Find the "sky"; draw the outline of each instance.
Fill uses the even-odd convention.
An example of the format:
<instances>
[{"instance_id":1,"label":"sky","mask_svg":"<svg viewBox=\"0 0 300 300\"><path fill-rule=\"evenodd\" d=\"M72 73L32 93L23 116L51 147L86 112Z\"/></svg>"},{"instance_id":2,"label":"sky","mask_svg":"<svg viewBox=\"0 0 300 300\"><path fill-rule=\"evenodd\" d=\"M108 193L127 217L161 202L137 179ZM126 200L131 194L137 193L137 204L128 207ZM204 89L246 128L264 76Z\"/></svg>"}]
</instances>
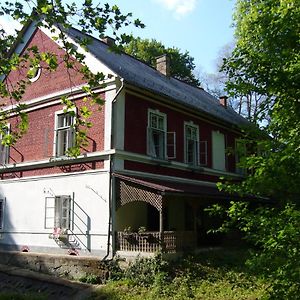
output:
<instances>
[{"instance_id":1,"label":"sky","mask_svg":"<svg viewBox=\"0 0 300 300\"><path fill-rule=\"evenodd\" d=\"M123 12L132 12L134 17L140 19L147 27L143 29L133 30L133 34L146 38L154 38L169 47L177 47L184 52L187 50L191 56L195 58L195 63L197 67L207 72L216 72L216 60L222 47L231 42L233 38L232 16L235 0L113 0Z\"/></svg>"},{"instance_id":2,"label":"sky","mask_svg":"<svg viewBox=\"0 0 300 300\"><path fill-rule=\"evenodd\" d=\"M144 38L153 38L161 42L168 47L177 47L183 52L188 51L191 56L195 58L196 69L210 73L216 72L216 60L222 47L233 41L232 15L235 0L108 0L101 3L107 2L118 5L123 13L131 12L134 18L138 18L147 26L143 29L136 29L132 27L126 32ZM7 22L0 17L0 25L7 29L13 28L12 24L7 24Z\"/></svg>"}]
</instances>

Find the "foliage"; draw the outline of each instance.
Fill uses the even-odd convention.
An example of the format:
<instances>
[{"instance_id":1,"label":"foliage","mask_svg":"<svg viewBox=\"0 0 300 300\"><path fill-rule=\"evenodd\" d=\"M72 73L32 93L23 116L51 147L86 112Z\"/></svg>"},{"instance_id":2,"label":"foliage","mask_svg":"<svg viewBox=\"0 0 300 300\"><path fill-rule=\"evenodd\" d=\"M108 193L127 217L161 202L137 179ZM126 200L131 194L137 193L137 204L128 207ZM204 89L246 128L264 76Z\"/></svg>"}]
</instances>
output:
<instances>
[{"instance_id":1,"label":"foliage","mask_svg":"<svg viewBox=\"0 0 300 300\"><path fill-rule=\"evenodd\" d=\"M93 274L87 274L83 276L81 276L78 280L81 282L91 284L98 284L102 282L101 278L100 277Z\"/></svg>"},{"instance_id":2,"label":"foliage","mask_svg":"<svg viewBox=\"0 0 300 300\"><path fill-rule=\"evenodd\" d=\"M262 207L255 209L246 205L232 202L227 214L229 220L227 224L236 226L245 233L247 239L256 245L256 251L250 262L253 268L263 270L265 276L271 279L270 298L275 299L299 299L299 284L295 278L299 278L299 257L300 249L299 240L300 160L300 110L299 99L300 65L299 60L300 56L299 33L300 5L298 0L238 0L234 17L237 43L230 57L225 59L223 69L229 77L227 88L235 95L249 88L265 96L262 108L264 115L269 115L270 123L265 125L265 132L268 138L263 139L257 139L252 142L252 148L240 162L240 166L249 172L239 185L229 181L225 184L219 184L220 188L232 192L237 192L242 195L249 194L257 196L264 202L264 197L270 197L278 203L275 208ZM252 139L246 136L246 144Z\"/></svg>"},{"instance_id":3,"label":"foliage","mask_svg":"<svg viewBox=\"0 0 300 300\"><path fill-rule=\"evenodd\" d=\"M215 299L237 299L255 299L263 295L266 284L252 273L249 273L244 264L245 257L247 256L247 251L231 249L227 250L222 249L220 250L214 250L184 257L176 261L168 262L163 261L160 256L148 259L140 258L129 266L130 269L124 277L118 279L107 283L106 286L100 288L92 299L101 299L101 295L106 295L107 299L129 299L133 300L140 299L176 299L180 300L189 299L204 299L208 300ZM149 275L145 272L149 270Z\"/></svg>"},{"instance_id":4,"label":"foliage","mask_svg":"<svg viewBox=\"0 0 300 300\"><path fill-rule=\"evenodd\" d=\"M154 39L143 39L139 37L132 39L124 48L125 52L146 63L151 66L156 67L156 57L166 54L170 57L170 75L178 79L193 85L196 86L200 86L200 83L193 73L194 68L195 70L194 58L190 56L188 50L183 53L178 48L174 47L167 47L160 42Z\"/></svg>"},{"instance_id":5,"label":"foliage","mask_svg":"<svg viewBox=\"0 0 300 300\"><path fill-rule=\"evenodd\" d=\"M130 36L118 33L122 28L132 24L139 27L144 27L140 20L131 20L132 13L122 14L118 6L106 4L101 5L90 0L85 1L78 5L74 3L70 4L65 3L61 0L53 1L49 0L33 1L21 0L17 1L7 1L0 6L0 15L8 15L25 26L31 22L36 22L36 26L42 26L52 32L54 40L60 40L65 51L64 57L59 57L55 53L42 51L35 45L20 55L14 52L14 46L21 38L22 32L17 32L16 36L7 35L4 30L0 30L0 75L2 80L0 84L0 97L6 102L2 104L2 108L12 103L16 107L8 111L0 110L0 132L4 137L2 144L9 145L16 142L26 131L28 127L28 118L25 111L26 107L22 101L26 89L31 83L30 79L37 68L43 68L52 72L56 70L59 64L63 63L68 71L73 70L82 74L82 78L86 81L86 85L82 88L87 95L85 99L86 105L80 108L76 124L76 145L69 151L72 156L80 155L79 146L87 143L86 129L93 125L89 121L91 114L90 105L101 105L103 101L98 94L93 92L94 88L99 87L104 78L104 73L92 73L85 63L85 55L67 39L66 32L72 25L78 28L87 36L76 40L81 49L85 49L91 41L88 34L95 34L100 38L104 37L107 28L111 28L117 45L112 50L119 51L123 43L130 41ZM8 76L11 71L24 69L28 69L27 76L12 86ZM18 118L18 124L8 135L5 131L7 119L10 114L16 114ZM69 95L61 99L67 112L76 106L76 102L70 99ZM72 89L72 81L70 77L70 86ZM80 69L77 62L81 64Z\"/></svg>"},{"instance_id":6,"label":"foliage","mask_svg":"<svg viewBox=\"0 0 300 300\"><path fill-rule=\"evenodd\" d=\"M258 89L249 82L249 84L238 85L235 78L229 78L225 71L222 69L223 61L228 59L231 55L235 45L234 43L228 43L219 52L216 61L217 72L213 73L208 73L198 70L198 76L201 84L209 93L218 98L221 96L228 95L228 103L236 112L244 117L248 120L253 123L267 124L269 121L269 116L263 112L264 104L266 99L265 95L261 94ZM226 83L227 81L227 88L230 83L230 89L226 88ZM237 80L241 80L240 76Z\"/></svg>"}]
</instances>

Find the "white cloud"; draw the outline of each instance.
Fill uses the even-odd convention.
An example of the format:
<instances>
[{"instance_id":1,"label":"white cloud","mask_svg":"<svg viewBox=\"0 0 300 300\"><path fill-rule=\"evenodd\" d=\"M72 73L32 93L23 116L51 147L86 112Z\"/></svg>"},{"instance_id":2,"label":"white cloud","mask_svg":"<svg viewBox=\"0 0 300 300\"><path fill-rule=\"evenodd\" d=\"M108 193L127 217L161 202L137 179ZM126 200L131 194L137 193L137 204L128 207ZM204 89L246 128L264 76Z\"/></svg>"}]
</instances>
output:
<instances>
[{"instance_id":1,"label":"white cloud","mask_svg":"<svg viewBox=\"0 0 300 300\"><path fill-rule=\"evenodd\" d=\"M4 30L7 34L14 34L16 29L19 30L21 29L21 24L16 21L10 18L9 20L7 17L0 16L0 28Z\"/></svg>"},{"instance_id":2,"label":"white cloud","mask_svg":"<svg viewBox=\"0 0 300 300\"><path fill-rule=\"evenodd\" d=\"M193 11L196 7L197 0L157 0L155 1L161 4L167 9L173 12L175 18L179 19L183 17Z\"/></svg>"}]
</instances>

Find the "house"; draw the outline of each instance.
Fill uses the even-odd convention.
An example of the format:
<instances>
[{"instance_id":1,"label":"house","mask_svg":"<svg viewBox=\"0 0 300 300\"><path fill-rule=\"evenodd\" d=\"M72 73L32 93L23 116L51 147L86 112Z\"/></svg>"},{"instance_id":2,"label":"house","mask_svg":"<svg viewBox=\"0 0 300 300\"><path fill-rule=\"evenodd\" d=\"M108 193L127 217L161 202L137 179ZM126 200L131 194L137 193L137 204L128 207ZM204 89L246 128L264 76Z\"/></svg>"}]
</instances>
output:
<instances>
[{"instance_id":1,"label":"house","mask_svg":"<svg viewBox=\"0 0 300 300\"><path fill-rule=\"evenodd\" d=\"M117 54L108 50L108 41L101 41L93 38L85 53L87 65L94 71L102 71L105 75L105 85L101 85L97 91L105 101L101 111L93 106L92 125L87 134L90 145L82 147L80 155L75 158L66 156L66 151L74 143L74 126L78 110L72 113L65 111L60 98L66 96L75 101L79 108L83 103L85 94L81 88L85 83L79 74L73 71L68 73L61 63L54 73L44 69L37 69L23 97L29 120L29 131L11 147L1 146L0 187L0 249L107 257L123 251L154 252L160 249L167 252L176 252L218 241L209 239L206 233L212 222L204 213L204 208L213 203L230 200L229 196L215 188L220 176L230 176L239 180L241 176L233 152L226 154L226 149L234 149L241 134L241 127L249 125L247 121L233 111L227 104L226 98L216 99L205 91L170 77L168 73L168 61L165 56L159 57L157 70L123 53ZM52 33L44 27L36 28L33 21L22 30L22 37L12 50L20 55L29 47L36 45L43 51L51 51L62 57L64 52L60 47L60 41L51 39ZM69 41L79 48L77 41L85 36L79 31L71 28L67 33ZM8 77L13 85L22 78L27 70L15 70ZM17 117L11 112L7 131L17 125ZM13 105L6 105L5 110L10 113Z\"/></svg>"}]
</instances>

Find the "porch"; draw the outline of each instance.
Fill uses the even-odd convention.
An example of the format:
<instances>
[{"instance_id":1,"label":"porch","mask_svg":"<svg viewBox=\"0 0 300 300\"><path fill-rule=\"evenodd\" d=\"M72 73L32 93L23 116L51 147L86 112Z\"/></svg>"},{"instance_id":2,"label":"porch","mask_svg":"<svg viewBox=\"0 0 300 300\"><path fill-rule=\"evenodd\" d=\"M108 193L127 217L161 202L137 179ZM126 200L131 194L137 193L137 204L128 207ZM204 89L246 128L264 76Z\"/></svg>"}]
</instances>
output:
<instances>
[{"instance_id":1,"label":"porch","mask_svg":"<svg viewBox=\"0 0 300 300\"><path fill-rule=\"evenodd\" d=\"M223 199L228 199L228 195L219 192L216 187L210 186L190 185L177 182L156 182L122 175L118 174L114 174L116 181L115 243L115 250L118 251L146 253L153 253L160 251L167 253L174 253L194 250L198 247L217 246L221 241L223 236L213 235L208 235L207 231L213 227L218 227L222 222L218 219L211 219L205 211L205 207Z\"/></svg>"},{"instance_id":2,"label":"porch","mask_svg":"<svg viewBox=\"0 0 300 300\"><path fill-rule=\"evenodd\" d=\"M132 232L134 233L117 232L117 249L121 251L129 251L150 253L154 253L160 251L167 253L174 253L187 251L192 250L196 248L197 240L196 233L193 231L164 231L163 233L146 231L147 232L140 233Z\"/></svg>"}]
</instances>

